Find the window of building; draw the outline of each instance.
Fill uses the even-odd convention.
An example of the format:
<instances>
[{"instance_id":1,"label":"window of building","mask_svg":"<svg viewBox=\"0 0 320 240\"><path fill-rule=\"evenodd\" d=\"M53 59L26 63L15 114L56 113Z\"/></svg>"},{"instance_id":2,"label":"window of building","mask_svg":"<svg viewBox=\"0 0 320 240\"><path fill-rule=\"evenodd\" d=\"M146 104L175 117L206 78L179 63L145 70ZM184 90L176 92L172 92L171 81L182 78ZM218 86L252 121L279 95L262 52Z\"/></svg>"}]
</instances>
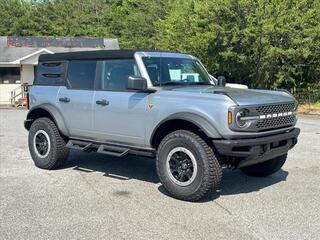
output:
<instances>
[{"instance_id":1,"label":"window of building","mask_svg":"<svg viewBox=\"0 0 320 240\"><path fill-rule=\"evenodd\" d=\"M20 68L18 67L0 67L0 84L11 84L20 83Z\"/></svg>"},{"instance_id":2,"label":"window of building","mask_svg":"<svg viewBox=\"0 0 320 240\"><path fill-rule=\"evenodd\" d=\"M68 72L67 81L70 88L75 89L92 89L94 88L94 84L96 72L96 69L97 61L93 60L74 60L69 62L68 67Z\"/></svg>"},{"instance_id":3,"label":"window of building","mask_svg":"<svg viewBox=\"0 0 320 240\"><path fill-rule=\"evenodd\" d=\"M126 82L129 76L140 76L140 73L136 64L134 60L132 59L119 59L117 60L108 60L102 61L102 67L101 65L102 70L101 77L97 87L97 89L103 90L118 91L126 91Z\"/></svg>"}]
</instances>

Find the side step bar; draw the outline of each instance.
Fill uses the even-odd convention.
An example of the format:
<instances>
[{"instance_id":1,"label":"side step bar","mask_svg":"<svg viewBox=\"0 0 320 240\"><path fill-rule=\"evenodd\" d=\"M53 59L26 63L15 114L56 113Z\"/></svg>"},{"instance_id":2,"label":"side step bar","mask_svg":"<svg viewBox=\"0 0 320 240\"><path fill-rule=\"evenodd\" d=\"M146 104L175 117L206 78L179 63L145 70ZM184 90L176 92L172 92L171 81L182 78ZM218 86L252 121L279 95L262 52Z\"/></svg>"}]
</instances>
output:
<instances>
[{"instance_id":1,"label":"side step bar","mask_svg":"<svg viewBox=\"0 0 320 240\"><path fill-rule=\"evenodd\" d=\"M131 154L149 157L155 157L156 150L152 149L142 149L134 148L127 146L122 146L109 143L88 142L88 141L70 139L66 145L68 148L73 149L80 150L86 152L95 152L109 155L118 157L122 157L128 155L126 154Z\"/></svg>"},{"instance_id":2,"label":"side step bar","mask_svg":"<svg viewBox=\"0 0 320 240\"><path fill-rule=\"evenodd\" d=\"M85 151L89 151L92 147L92 143L81 141L73 140L69 140L67 144L66 143L66 147L73 149L75 149Z\"/></svg>"},{"instance_id":3,"label":"side step bar","mask_svg":"<svg viewBox=\"0 0 320 240\"><path fill-rule=\"evenodd\" d=\"M97 151L99 153L101 153L109 155L118 157L122 157L128 154L130 150L130 149L127 148L115 147L103 145L100 145Z\"/></svg>"}]
</instances>

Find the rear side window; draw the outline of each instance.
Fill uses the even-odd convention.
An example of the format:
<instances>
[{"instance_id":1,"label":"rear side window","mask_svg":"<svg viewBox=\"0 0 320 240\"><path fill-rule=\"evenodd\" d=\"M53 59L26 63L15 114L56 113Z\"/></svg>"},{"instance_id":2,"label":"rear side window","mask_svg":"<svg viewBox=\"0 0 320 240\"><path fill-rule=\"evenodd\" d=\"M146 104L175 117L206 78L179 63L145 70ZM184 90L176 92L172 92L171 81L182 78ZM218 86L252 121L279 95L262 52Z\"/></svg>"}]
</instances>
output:
<instances>
[{"instance_id":1,"label":"rear side window","mask_svg":"<svg viewBox=\"0 0 320 240\"><path fill-rule=\"evenodd\" d=\"M69 88L73 89L77 89L90 90L94 88L94 84L96 73L96 69L97 61L93 60L73 60L75 61L70 61L68 65L68 72L67 79L69 87Z\"/></svg>"},{"instance_id":2,"label":"rear side window","mask_svg":"<svg viewBox=\"0 0 320 240\"><path fill-rule=\"evenodd\" d=\"M39 63L36 69L36 74L35 78L34 85L47 85L60 86L65 84L65 75L66 63L64 62L39 62Z\"/></svg>"}]
</instances>

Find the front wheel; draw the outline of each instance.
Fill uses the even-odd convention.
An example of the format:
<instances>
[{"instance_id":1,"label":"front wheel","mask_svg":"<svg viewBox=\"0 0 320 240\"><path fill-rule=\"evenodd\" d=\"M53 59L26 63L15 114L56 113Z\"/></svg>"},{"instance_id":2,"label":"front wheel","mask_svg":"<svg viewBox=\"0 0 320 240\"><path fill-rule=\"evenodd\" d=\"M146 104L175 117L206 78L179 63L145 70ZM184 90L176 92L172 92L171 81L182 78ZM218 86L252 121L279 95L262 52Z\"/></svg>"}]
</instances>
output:
<instances>
[{"instance_id":1,"label":"front wheel","mask_svg":"<svg viewBox=\"0 0 320 240\"><path fill-rule=\"evenodd\" d=\"M178 130L167 135L161 142L158 149L157 158L157 171L161 182L171 196L183 200L192 201L196 201L202 198L211 190L217 189L220 183L222 175L222 169L211 147L199 136L192 132L184 130Z\"/></svg>"},{"instance_id":2,"label":"front wheel","mask_svg":"<svg viewBox=\"0 0 320 240\"><path fill-rule=\"evenodd\" d=\"M28 137L29 150L33 160L36 166L43 169L52 169L57 168L63 164L67 158L69 151L67 147L65 141L59 132L56 126L52 120L48 118L39 118L33 122L29 131L29 139Z\"/></svg>"},{"instance_id":3,"label":"front wheel","mask_svg":"<svg viewBox=\"0 0 320 240\"><path fill-rule=\"evenodd\" d=\"M265 177L270 175L280 170L284 164L286 160L287 156L287 154L285 154L270 160L257 164L254 165L241 168L241 171L245 174L249 176L260 177Z\"/></svg>"}]
</instances>

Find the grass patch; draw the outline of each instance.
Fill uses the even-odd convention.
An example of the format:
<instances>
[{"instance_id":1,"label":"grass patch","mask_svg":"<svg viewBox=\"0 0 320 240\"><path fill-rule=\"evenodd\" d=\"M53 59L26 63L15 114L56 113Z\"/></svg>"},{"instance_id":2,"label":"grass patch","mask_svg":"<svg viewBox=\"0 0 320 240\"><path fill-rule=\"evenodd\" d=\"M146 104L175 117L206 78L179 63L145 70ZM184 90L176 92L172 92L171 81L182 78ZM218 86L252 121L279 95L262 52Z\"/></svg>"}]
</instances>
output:
<instances>
[{"instance_id":1,"label":"grass patch","mask_svg":"<svg viewBox=\"0 0 320 240\"><path fill-rule=\"evenodd\" d=\"M298 108L299 112L303 112L312 111L320 112L320 102L315 102L317 103L303 104L299 104Z\"/></svg>"}]
</instances>

